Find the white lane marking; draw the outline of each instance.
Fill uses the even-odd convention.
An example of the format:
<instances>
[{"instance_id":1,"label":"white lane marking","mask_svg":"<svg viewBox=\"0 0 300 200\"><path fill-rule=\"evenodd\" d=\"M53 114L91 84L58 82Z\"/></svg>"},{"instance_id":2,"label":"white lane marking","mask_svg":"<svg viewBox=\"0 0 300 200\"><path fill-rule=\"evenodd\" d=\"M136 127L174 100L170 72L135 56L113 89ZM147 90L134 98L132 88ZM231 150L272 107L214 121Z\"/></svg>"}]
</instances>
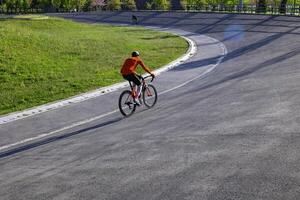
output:
<instances>
[{"instance_id":1,"label":"white lane marking","mask_svg":"<svg viewBox=\"0 0 300 200\"><path fill-rule=\"evenodd\" d=\"M222 56L219 58L217 63L211 66L213 67L209 68L199 75L179 85L170 89L164 91L158 94L161 95L174 90L184 86L189 83L195 80L200 78L201 77L202 77L208 73L212 71L220 64L227 53L227 50L224 44L217 40L213 38L210 38L216 42L219 42L220 46L221 45L223 56Z\"/></svg>"},{"instance_id":2,"label":"white lane marking","mask_svg":"<svg viewBox=\"0 0 300 200\"><path fill-rule=\"evenodd\" d=\"M79 126L102 118L117 112L119 111L119 109L115 109L117 110L114 110L105 114L94 117L83 121L79 122L73 124L51 132L42 134L35 137L30 138L14 143L0 147L0 151L6 149L22 144L46 137L65 130L73 128L77 126ZM199 75L179 85L172 88L159 93L159 95L165 94L172 91L184 86L189 83L205 75L210 72L216 68L216 66L220 64L227 53L227 50L224 44L217 40L213 38L210 39L212 39L215 41L220 42L222 50L223 50L223 56L219 58L217 63L213 65L212 66L212 67L208 69Z\"/></svg>"},{"instance_id":3,"label":"white lane marking","mask_svg":"<svg viewBox=\"0 0 300 200\"><path fill-rule=\"evenodd\" d=\"M18 145L35 140L43 138L54 134L59 132L73 128L77 126L83 125L83 124L91 122L107 116L117 112L118 111L120 111L117 109L115 110L114 110L105 114L94 117L80 122L77 122L73 124L56 130L51 132L42 134L35 137L30 138L22 140L18 142L7 145L0 147L0 151L4 149L5 149Z\"/></svg>"}]
</instances>

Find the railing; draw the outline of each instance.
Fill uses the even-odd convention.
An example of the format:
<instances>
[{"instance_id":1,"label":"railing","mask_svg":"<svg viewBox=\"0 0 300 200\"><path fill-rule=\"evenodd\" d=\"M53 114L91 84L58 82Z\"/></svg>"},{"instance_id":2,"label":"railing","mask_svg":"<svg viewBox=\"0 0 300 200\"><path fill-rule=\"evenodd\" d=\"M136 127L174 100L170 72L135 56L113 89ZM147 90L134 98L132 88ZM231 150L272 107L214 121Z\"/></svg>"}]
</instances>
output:
<instances>
[{"instance_id":1,"label":"railing","mask_svg":"<svg viewBox=\"0 0 300 200\"><path fill-rule=\"evenodd\" d=\"M188 4L184 6L187 11L211 12L220 12L235 13L239 13L260 14L271 14L273 15L278 14L282 14L284 13L280 13L280 5L266 5L263 10L255 4L245 4L241 6L242 5L211 4L204 4L200 5L192 4ZM285 15L300 15L300 5L292 5L288 4L290 5L286 5L286 10Z\"/></svg>"},{"instance_id":2,"label":"railing","mask_svg":"<svg viewBox=\"0 0 300 200\"><path fill-rule=\"evenodd\" d=\"M40 8L30 8L26 9L16 8L18 9L14 8L5 9L1 7L0 8L0 14L30 14L41 13L45 13L45 10Z\"/></svg>"}]
</instances>

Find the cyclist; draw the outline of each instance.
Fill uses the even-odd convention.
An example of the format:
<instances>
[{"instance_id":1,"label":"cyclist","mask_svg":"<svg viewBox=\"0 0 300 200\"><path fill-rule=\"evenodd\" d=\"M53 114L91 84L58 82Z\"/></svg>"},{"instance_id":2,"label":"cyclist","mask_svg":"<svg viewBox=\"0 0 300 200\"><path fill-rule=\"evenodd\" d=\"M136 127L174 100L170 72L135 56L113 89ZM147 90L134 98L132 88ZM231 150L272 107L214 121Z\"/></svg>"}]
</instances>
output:
<instances>
[{"instance_id":1,"label":"cyclist","mask_svg":"<svg viewBox=\"0 0 300 200\"><path fill-rule=\"evenodd\" d=\"M142 88L141 86L141 82L139 76L136 72L136 69L138 65L139 65L154 78L155 76L151 71L143 62L139 57L140 55L138 51L133 51L132 53L132 57L125 60L123 65L121 69L121 73L124 79L129 80L127 81L133 82L134 92L134 100L137 105L140 105L140 103L138 99L141 93Z\"/></svg>"}]
</instances>

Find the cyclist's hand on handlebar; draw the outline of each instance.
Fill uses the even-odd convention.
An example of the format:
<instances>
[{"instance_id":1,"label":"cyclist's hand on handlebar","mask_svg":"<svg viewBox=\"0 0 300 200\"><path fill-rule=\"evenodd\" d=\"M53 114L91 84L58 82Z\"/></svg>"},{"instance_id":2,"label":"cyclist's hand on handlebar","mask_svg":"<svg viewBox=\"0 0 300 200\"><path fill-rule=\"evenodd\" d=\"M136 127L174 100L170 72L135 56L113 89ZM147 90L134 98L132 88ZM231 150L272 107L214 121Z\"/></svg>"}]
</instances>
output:
<instances>
[{"instance_id":1,"label":"cyclist's hand on handlebar","mask_svg":"<svg viewBox=\"0 0 300 200\"><path fill-rule=\"evenodd\" d=\"M155 76L152 72L151 74L150 74L152 78L151 81L152 82L154 80Z\"/></svg>"}]
</instances>

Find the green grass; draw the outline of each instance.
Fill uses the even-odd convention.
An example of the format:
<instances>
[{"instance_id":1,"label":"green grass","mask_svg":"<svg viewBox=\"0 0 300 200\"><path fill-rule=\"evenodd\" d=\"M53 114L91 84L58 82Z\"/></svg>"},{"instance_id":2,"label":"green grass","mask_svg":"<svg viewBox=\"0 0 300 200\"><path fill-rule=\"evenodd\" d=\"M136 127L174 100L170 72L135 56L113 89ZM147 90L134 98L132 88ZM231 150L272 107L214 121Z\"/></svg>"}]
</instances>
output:
<instances>
[{"instance_id":1,"label":"green grass","mask_svg":"<svg viewBox=\"0 0 300 200\"><path fill-rule=\"evenodd\" d=\"M157 68L175 59L186 52L188 46L185 40L179 37L166 33L157 32L137 27L122 27L103 25L92 25L74 22L57 18L41 18L44 20L30 20L31 17L24 17L25 19L0 19L0 114L3 114L39 105L64 98L101 87L109 85L123 80L119 73L123 60L128 57L133 50L137 50L141 53L141 57L148 66L153 69Z\"/></svg>"}]
</instances>

